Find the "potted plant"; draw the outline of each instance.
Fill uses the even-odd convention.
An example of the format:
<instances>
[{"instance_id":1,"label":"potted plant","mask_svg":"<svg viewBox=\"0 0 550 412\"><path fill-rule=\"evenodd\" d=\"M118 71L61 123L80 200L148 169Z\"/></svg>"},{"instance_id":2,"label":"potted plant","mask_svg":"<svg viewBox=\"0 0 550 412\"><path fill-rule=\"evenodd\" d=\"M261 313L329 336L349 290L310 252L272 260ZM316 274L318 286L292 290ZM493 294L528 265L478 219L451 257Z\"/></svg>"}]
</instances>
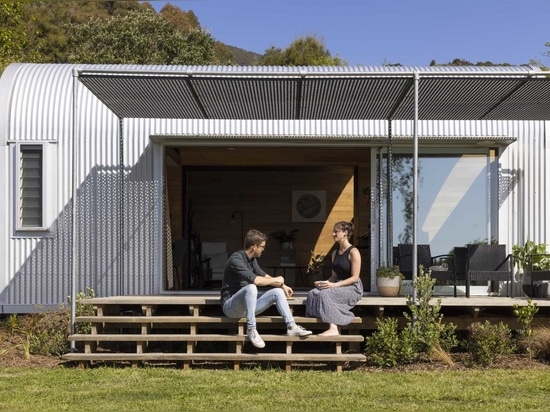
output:
<instances>
[{"instance_id":1,"label":"potted plant","mask_svg":"<svg viewBox=\"0 0 550 412\"><path fill-rule=\"evenodd\" d=\"M287 232L284 230L280 230L272 232L269 235L275 239L279 241L282 249L292 249L293 247L292 243L296 238L298 230L299 229L294 229L289 232Z\"/></svg>"},{"instance_id":2,"label":"potted plant","mask_svg":"<svg viewBox=\"0 0 550 412\"><path fill-rule=\"evenodd\" d=\"M377 286L380 296L387 297L391 297L398 296L400 289L402 281L404 277L399 268L399 266L380 266L376 272Z\"/></svg>"},{"instance_id":3,"label":"potted plant","mask_svg":"<svg viewBox=\"0 0 550 412\"><path fill-rule=\"evenodd\" d=\"M311 256L310 260L308 264L306 273L310 277L312 285L316 281L323 279L323 268L325 264L325 259L326 255L321 253L316 253L313 251L311 251Z\"/></svg>"},{"instance_id":4,"label":"potted plant","mask_svg":"<svg viewBox=\"0 0 550 412\"><path fill-rule=\"evenodd\" d=\"M523 246L519 245L513 245L512 250L513 264L517 267L519 276L522 280L522 287L523 291L526 295L531 297L531 277L529 272L531 269L538 270L548 269L549 267L548 257L542 256L547 253L546 251L546 244L538 244L528 240Z\"/></svg>"}]
</instances>

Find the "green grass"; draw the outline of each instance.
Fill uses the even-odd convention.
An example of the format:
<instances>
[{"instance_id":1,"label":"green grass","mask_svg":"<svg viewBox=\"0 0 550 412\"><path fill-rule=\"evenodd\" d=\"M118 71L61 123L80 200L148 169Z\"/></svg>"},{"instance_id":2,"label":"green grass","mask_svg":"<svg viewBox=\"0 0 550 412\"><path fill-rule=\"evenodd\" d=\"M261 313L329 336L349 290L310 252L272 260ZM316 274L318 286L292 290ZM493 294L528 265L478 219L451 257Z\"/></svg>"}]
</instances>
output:
<instances>
[{"instance_id":1,"label":"green grass","mask_svg":"<svg viewBox=\"0 0 550 412\"><path fill-rule=\"evenodd\" d=\"M469 370L442 372L377 372L347 371L343 373L312 371L248 370L239 371L194 369L185 371L171 368L117 368L102 367L86 369L60 368L54 369L0 368L0 410L13 411L206 411L218 410L231 411L365 411L369 410L430 411L462 411L472 409L478 411L548 411L550 387L550 372L537 370Z\"/></svg>"}]
</instances>

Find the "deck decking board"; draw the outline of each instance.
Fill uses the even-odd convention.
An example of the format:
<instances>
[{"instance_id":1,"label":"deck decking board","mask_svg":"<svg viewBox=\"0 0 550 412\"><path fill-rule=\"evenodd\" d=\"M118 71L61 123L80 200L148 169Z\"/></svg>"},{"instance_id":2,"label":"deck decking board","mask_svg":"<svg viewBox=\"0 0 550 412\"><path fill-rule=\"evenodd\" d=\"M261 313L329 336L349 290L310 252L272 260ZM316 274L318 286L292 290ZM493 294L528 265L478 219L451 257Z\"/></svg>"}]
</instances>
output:
<instances>
[{"instance_id":1,"label":"deck decking board","mask_svg":"<svg viewBox=\"0 0 550 412\"><path fill-rule=\"evenodd\" d=\"M303 361L332 363L336 365L336 370L341 372L346 362L361 362L367 360L361 350L367 331L376 329L376 317L397 316L407 310L407 297L385 298L377 296L364 296L355 307L356 316L350 324L342 328L342 334L336 337L322 337L315 335L303 338L287 336L281 328L285 324L279 315L262 314L256 318L267 349L272 345L283 344L281 353L272 353L262 349L253 354L244 352L246 345L251 346L245 333L246 319L231 319L223 316L219 303L219 294L210 292L190 295L122 296L85 299L80 303L93 305L96 316L78 316L76 322L92 323L90 335L73 334L68 339L84 344L84 353L70 353L63 355L64 359L81 363L94 362L128 361L134 366L146 361L181 361L186 370L198 361L231 361L235 370L240 370L241 362L248 361L270 362L275 361L285 362L285 370L291 371L293 362ZM512 327L520 326L512 314L514 305L528 305L528 298L480 297L437 297L433 299L440 299L442 312L448 311L450 315L444 315L444 322L453 322L459 330L467 328L472 322L487 319L497 322L504 320ZM287 301L295 314L296 323L305 325L316 332L325 328L326 324L318 319L302 316L305 309L306 293L299 293ZM165 352L149 351L150 343L182 342L181 352ZM203 353L197 352L198 342L227 342L224 351ZM113 353L102 350L101 343L117 342L128 347L134 347L134 351ZM542 319L549 319L550 299L533 299L543 310ZM318 342L331 344L332 353L315 353ZM294 345L298 342L312 353L301 353ZM402 315L398 320L401 328L406 323ZM343 343L349 346L346 352L342 347Z\"/></svg>"}]
</instances>

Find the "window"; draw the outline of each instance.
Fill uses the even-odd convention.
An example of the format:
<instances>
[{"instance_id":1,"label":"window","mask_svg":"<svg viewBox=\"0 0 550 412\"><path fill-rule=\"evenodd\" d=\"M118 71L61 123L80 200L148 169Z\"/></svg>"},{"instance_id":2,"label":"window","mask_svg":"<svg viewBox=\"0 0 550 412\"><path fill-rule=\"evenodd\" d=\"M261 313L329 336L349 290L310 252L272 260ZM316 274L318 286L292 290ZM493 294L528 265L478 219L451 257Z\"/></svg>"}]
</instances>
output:
<instances>
[{"instance_id":1,"label":"window","mask_svg":"<svg viewBox=\"0 0 550 412\"><path fill-rule=\"evenodd\" d=\"M39 228L43 227L44 206L43 205L43 151L42 146L30 145L20 145L19 160L19 227L23 229L30 228Z\"/></svg>"},{"instance_id":2,"label":"window","mask_svg":"<svg viewBox=\"0 0 550 412\"><path fill-rule=\"evenodd\" d=\"M417 243L422 244L430 244L432 255L446 254L451 252L455 246L462 246L468 243L486 242L496 235L492 230L495 217L491 215L491 202L498 198L491 192L496 176L492 176L491 160L492 156L488 153L473 152L452 154L420 153L418 164L418 178ZM412 243L412 165L412 156L405 154L396 154L392 159L392 245L400 243ZM382 165L385 171L386 157ZM383 200L384 207L387 214L387 206Z\"/></svg>"}]
</instances>

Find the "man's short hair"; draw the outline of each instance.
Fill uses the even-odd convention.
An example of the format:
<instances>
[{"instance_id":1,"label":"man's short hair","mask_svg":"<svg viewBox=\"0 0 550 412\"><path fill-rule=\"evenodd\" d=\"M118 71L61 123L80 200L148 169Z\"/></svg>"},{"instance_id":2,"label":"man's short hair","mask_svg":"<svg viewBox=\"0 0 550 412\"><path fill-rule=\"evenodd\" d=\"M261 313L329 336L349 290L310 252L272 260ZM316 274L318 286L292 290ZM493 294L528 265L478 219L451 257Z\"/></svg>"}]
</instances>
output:
<instances>
[{"instance_id":1,"label":"man's short hair","mask_svg":"<svg viewBox=\"0 0 550 412\"><path fill-rule=\"evenodd\" d=\"M247 249L254 245L261 245L262 242L267 241L268 236L260 231L255 229L250 229L246 234L244 242L244 248Z\"/></svg>"}]
</instances>

